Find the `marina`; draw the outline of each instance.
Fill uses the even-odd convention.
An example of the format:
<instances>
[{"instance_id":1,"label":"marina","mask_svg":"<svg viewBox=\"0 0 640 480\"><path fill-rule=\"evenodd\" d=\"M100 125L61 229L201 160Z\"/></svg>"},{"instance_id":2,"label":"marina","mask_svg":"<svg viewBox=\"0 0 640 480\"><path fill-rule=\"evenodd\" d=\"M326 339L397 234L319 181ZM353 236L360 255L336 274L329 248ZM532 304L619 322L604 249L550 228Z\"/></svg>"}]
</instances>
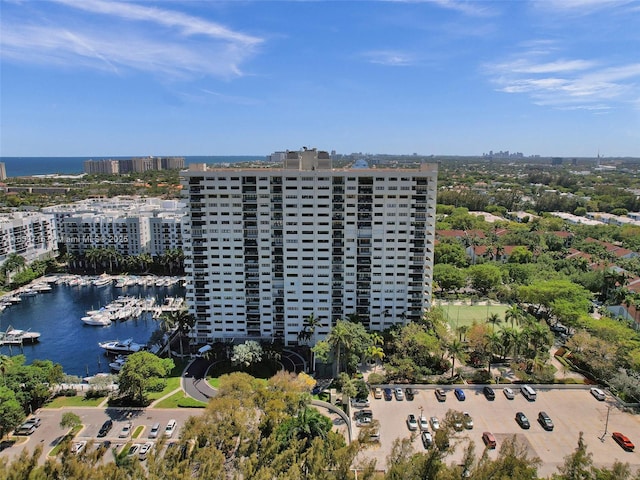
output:
<instances>
[{"instance_id":1,"label":"marina","mask_svg":"<svg viewBox=\"0 0 640 480\"><path fill-rule=\"evenodd\" d=\"M137 277L113 276L105 285L92 283L100 277L69 275L43 277L29 287L32 292L36 284L41 286L41 292L25 294L24 287L0 298L0 353L11 356L25 354L27 364L37 359L60 363L67 374L85 376L110 371L109 363L114 363L114 359L105 355L105 350L99 346L99 342L119 341L123 343L129 339L139 345L147 344L152 333L159 328L159 318L164 312L182 308L184 301L183 279L179 277L166 277L144 276ZM97 326L88 324L82 318L109 313L108 322ZM7 336L7 329L28 334L20 341L13 335ZM135 280L123 288L115 285L121 280ZM35 343L26 342L27 337L39 335ZM42 284L51 288L46 290Z\"/></svg>"}]
</instances>

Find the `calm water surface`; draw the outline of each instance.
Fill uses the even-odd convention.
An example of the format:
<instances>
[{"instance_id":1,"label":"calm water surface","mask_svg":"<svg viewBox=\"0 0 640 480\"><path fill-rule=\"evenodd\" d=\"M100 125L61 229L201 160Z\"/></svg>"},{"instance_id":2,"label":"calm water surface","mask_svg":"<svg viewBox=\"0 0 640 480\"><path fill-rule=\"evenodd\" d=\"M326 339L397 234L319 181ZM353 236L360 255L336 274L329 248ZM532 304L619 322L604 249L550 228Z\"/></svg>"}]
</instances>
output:
<instances>
[{"instance_id":1,"label":"calm water surface","mask_svg":"<svg viewBox=\"0 0 640 480\"><path fill-rule=\"evenodd\" d=\"M80 320L88 310L100 308L115 299L120 295L129 295L143 298L154 296L159 304L168 296L184 296L184 287L130 287L122 289L113 287L77 286L52 285L52 292L39 294L33 297L23 297L21 303L7 307L0 315L0 330L5 330L10 326L19 329L41 332L40 342L34 345L7 347L0 347L0 353L8 355L25 354L28 364L35 359L48 359L62 365L65 373L80 376L92 375L98 372L109 371L108 360L97 342L117 339L122 340L130 338L139 343L146 343L152 334L158 327L158 321L153 319L149 312L138 319L112 323L109 327L87 326Z\"/></svg>"}]
</instances>

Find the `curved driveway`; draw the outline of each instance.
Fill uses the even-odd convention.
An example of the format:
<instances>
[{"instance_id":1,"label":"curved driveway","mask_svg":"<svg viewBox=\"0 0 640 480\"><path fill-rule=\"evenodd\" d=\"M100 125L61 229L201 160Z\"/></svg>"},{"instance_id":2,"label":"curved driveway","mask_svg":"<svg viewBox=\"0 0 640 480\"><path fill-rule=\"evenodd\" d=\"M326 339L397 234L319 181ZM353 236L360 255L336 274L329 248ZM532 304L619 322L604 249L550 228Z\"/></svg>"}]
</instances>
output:
<instances>
[{"instance_id":1,"label":"curved driveway","mask_svg":"<svg viewBox=\"0 0 640 480\"><path fill-rule=\"evenodd\" d=\"M187 367L183 373L182 380L182 387L187 395L195 399L206 403L212 397L217 393L206 381L206 373L210 365L209 361L203 358L195 358Z\"/></svg>"}]
</instances>

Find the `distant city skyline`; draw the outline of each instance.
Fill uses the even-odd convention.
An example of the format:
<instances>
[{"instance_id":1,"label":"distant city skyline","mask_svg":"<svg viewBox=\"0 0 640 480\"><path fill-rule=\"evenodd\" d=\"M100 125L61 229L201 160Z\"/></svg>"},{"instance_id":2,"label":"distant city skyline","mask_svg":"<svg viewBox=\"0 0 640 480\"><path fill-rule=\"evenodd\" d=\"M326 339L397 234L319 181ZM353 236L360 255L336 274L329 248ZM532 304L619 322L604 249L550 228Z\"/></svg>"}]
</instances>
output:
<instances>
[{"instance_id":1,"label":"distant city skyline","mask_svg":"<svg viewBox=\"0 0 640 480\"><path fill-rule=\"evenodd\" d=\"M640 36L640 2L623 0L460 1L456 0L331 2L134 2L53 0L33 2L0 0L0 89L0 157L64 157L242 155L267 155L286 146L307 146L346 154L357 153L479 156L491 150L555 157L640 157Z\"/></svg>"}]
</instances>

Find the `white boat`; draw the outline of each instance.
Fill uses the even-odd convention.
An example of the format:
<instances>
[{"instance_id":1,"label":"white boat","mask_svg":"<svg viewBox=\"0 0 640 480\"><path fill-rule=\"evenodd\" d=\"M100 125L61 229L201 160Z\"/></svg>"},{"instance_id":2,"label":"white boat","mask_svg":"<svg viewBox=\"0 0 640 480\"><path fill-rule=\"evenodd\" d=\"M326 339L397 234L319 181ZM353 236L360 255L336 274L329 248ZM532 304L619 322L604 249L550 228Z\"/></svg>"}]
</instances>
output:
<instances>
[{"instance_id":1,"label":"white boat","mask_svg":"<svg viewBox=\"0 0 640 480\"><path fill-rule=\"evenodd\" d=\"M117 372L119 372L124 364L126 363L126 357L122 356L123 355L118 355L114 360L113 362L109 363L109 367L113 370Z\"/></svg>"},{"instance_id":2,"label":"white boat","mask_svg":"<svg viewBox=\"0 0 640 480\"><path fill-rule=\"evenodd\" d=\"M42 293L51 292L52 288L49 284L45 283L40 283L32 286L32 290L37 291L35 292Z\"/></svg>"},{"instance_id":3,"label":"white boat","mask_svg":"<svg viewBox=\"0 0 640 480\"><path fill-rule=\"evenodd\" d=\"M86 324L94 326L106 326L111 325L112 321L110 315L106 312L99 312L92 315L88 315L80 319Z\"/></svg>"},{"instance_id":4,"label":"white boat","mask_svg":"<svg viewBox=\"0 0 640 480\"><path fill-rule=\"evenodd\" d=\"M107 276L102 276L98 278L94 280L93 280L92 284L95 286L99 287L108 285L112 284L113 279L111 277Z\"/></svg>"},{"instance_id":5,"label":"white boat","mask_svg":"<svg viewBox=\"0 0 640 480\"><path fill-rule=\"evenodd\" d=\"M118 354L128 354L137 352L144 349L146 345L135 343L131 338L123 341L116 340L101 342L98 343L99 346L107 351L107 353Z\"/></svg>"}]
</instances>

